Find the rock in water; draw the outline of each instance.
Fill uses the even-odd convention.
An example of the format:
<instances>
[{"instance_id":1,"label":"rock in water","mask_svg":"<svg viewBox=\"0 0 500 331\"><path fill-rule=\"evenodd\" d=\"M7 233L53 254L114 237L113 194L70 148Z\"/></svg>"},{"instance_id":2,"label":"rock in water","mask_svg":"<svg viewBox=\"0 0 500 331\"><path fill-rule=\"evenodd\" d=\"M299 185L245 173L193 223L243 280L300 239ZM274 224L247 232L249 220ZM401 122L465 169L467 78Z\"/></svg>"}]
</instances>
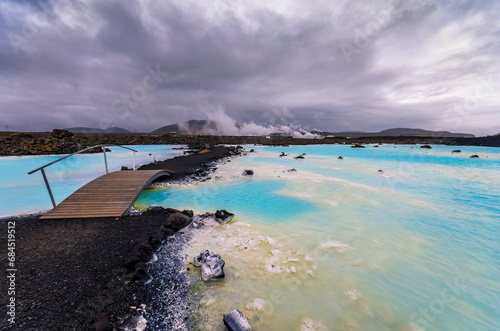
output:
<instances>
[{"instance_id":1,"label":"rock in water","mask_svg":"<svg viewBox=\"0 0 500 331\"><path fill-rule=\"evenodd\" d=\"M224 224L230 221L235 215L225 210L217 210L215 214L216 219L219 223Z\"/></svg>"},{"instance_id":2,"label":"rock in water","mask_svg":"<svg viewBox=\"0 0 500 331\"><path fill-rule=\"evenodd\" d=\"M433 148L429 145L423 145L421 146L420 147L420 148L427 149L431 149Z\"/></svg>"},{"instance_id":3,"label":"rock in water","mask_svg":"<svg viewBox=\"0 0 500 331\"><path fill-rule=\"evenodd\" d=\"M479 158L479 156L477 155L473 155L468 158Z\"/></svg>"},{"instance_id":4,"label":"rock in water","mask_svg":"<svg viewBox=\"0 0 500 331\"><path fill-rule=\"evenodd\" d=\"M453 150L452 153L461 153L461 150Z\"/></svg>"},{"instance_id":5,"label":"rock in water","mask_svg":"<svg viewBox=\"0 0 500 331\"><path fill-rule=\"evenodd\" d=\"M250 325L245 317L239 310L235 309L231 313L223 315L223 320L225 325L229 331L244 331L251 330L251 326Z\"/></svg>"},{"instance_id":6,"label":"rock in water","mask_svg":"<svg viewBox=\"0 0 500 331\"><path fill-rule=\"evenodd\" d=\"M174 213L170 215L169 215L163 225L166 229L170 229L174 231L178 231L183 228L187 226L191 223L192 219L192 218L184 214L180 213Z\"/></svg>"},{"instance_id":7,"label":"rock in water","mask_svg":"<svg viewBox=\"0 0 500 331\"><path fill-rule=\"evenodd\" d=\"M200 266L207 261L207 257L211 255L209 251L210 250L205 250L197 256L193 258L193 264L196 266Z\"/></svg>"},{"instance_id":8,"label":"rock in water","mask_svg":"<svg viewBox=\"0 0 500 331\"><path fill-rule=\"evenodd\" d=\"M221 256L217 254L213 254L206 258L206 262L202 264L201 269L201 276L203 281L216 280L224 278L225 276L223 269L225 262L221 257Z\"/></svg>"},{"instance_id":9,"label":"rock in water","mask_svg":"<svg viewBox=\"0 0 500 331\"><path fill-rule=\"evenodd\" d=\"M365 148L365 146L364 146L359 143L355 143L352 147L351 145L351 148Z\"/></svg>"},{"instance_id":10,"label":"rock in water","mask_svg":"<svg viewBox=\"0 0 500 331\"><path fill-rule=\"evenodd\" d=\"M245 169L242 175L245 176L253 176L254 174L253 170Z\"/></svg>"}]
</instances>

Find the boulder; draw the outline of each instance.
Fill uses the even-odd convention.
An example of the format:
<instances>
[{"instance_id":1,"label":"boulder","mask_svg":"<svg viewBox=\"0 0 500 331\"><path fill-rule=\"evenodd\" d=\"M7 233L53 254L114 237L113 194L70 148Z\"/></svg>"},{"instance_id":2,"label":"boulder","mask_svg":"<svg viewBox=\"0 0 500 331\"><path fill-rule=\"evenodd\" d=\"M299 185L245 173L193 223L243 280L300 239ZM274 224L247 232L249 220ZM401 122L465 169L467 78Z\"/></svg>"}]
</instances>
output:
<instances>
[{"instance_id":1,"label":"boulder","mask_svg":"<svg viewBox=\"0 0 500 331\"><path fill-rule=\"evenodd\" d=\"M351 145L351 148L365 148L365 146L364 146L359 143L355 143L352 147Z\"/></svg>"},{"instance_id":2,"label":"boulder","mask_svg":"<svg viewBox=\"0 0 500 331\"><path fill-rule=\"evenodd\" d=\"M375 145L372 147L376 148L379 148L379 145Z\"/></svg>"},{"instance_id":3,"label":"boulder","mask_svg":"<svg viewBox=\"0 0 500 331\"><path fill-rule=\"evenodd\" d=\"M193 258L193 264L196 266L200 266L204 263L205 263L208 256L210 256L210 254L209 250L205 250L197 256Z\"/></svg>"},{"instance_id":4,"label":"boulder","mask_svg":"<svg viewBox=\"0 0 500 331\"><path fill-rule=\"evenodd\" d=\"M223 269L225 262L220 255L216 254L212 254L206 257L206 261L202 264L201 269L201 276L203 281L217 280L225 277Z\"/></svg>"},{"instance_id":5,"label":"boulder","mask_svg":"<svg viewBox=\"0 0 500 331\"><path fill-rule=\"evenodd\" d=\"M427 145L421 145L420 148L427 149L432 149L432 147L431 146L426 144Z\"/></svg>"},{"instance_id":6,"label":"boulder","mask_svg":"<svg viewBox=\"0 0 500 331\"><path fill-rule=\"evenodd\" d=\"M174 213L169 215L163 225L164 228L169 229L170 229L176 232L190 224L192 220L192 217L190 217L181 213Z\"/></svg>"},{"instance_id":7,"label":"boulder","mask_svg":"<svg viewBox=\"0 0 500 331\"><path fill-rule=\"evenodd\" d=\"M153 279L151 275L147 271L142 268L138 267L139 268L136 268L134 272L131 276L132 281L145 285L149 284L152 280Z\"/></svg>"},{"instance_id":8,"label":"boulder","mask_svg":"<svg viewBox=\"0 0 500 331\"><path fill-rule=\"evenodd\" d=\"M253 176L254 174L253 170L245 169L242 175L245 176Z\"/></svg>"},{"instance_id":9,"label":"boulder","mask_svg":"<svg viewBox=\"0 0 500 331\"><path fill-rule=\"evenodd\" d=\"M225 325L229 331L246 331L251 330L251 327L244 315L239 310L235 309L231 313L223 315L223 321Z\"/></svg>"},{"instance_id":10,"label":"boulder","mask_svg":"<svg viewBox=\"0 0 500 331\"><path fill-rule=\"evenodd\" d=\"M341 156L338 157L339 160L343 160L343 157Z\"/></svg>"},{"instance_id":11,"label":"boulder","mask_svg":"<svg viewBox=\"0 0 500 331\"><path fill-rule=\"evenodd\" d=\"M96 317L96 321L93 325L96 331L109 331L113 330L113 326L109 319L108 313L106 312L100 312Z\"/></svg>"},{"instance_id":12,"label":"boulder","mask_svg":"<svg viewBox=\"0 0 500 331\"><path fill-rule=\"evenodd\" d=\"M156 205L153 205L149 206L146 212L149 214L166 214L169 212L164 207Z\"/></svg>"},{"instance_id":13,"label":"boulder","mask_svg":"<svg viewBox=\"0 0 500 331\"><path fill-rule=\"evenodd\" d=\"M132 250L128 255L126 260L125 267L130 270L134 269L137 263L142 262L148 262L152 260L154 256L154 251L152 246L150 245L149 240L145 240L140 242L136 244Z\"/></svg>"},{"instance_id":14,"label":"boulder","mask_svg":"<svg viewBox=\"0 0 500 331\"><path fill-rule=\"evenodd\" d=\"M215 214L216 219L219 223L224 224L230 221L235 215L225 210L217 210Z\"/></svg>"},{"instance_id":15,"label":"boulder","mask_svg":"<svg viewBox=\"0 0 500 331\"><path fill-rule=\"evenodd\" d=\"M461 153L461 150L453 150L452 153Z\"/></svg>"},{"instance_id":16,"label":"boulder","mask_svg":"<svg viewBox=\"0 0 500 331\"><path fill-rule=\"evenodd\" d=\"M479 156L477 155L472 155L468 158L479 158Z\"/></svg>"},{"instance_id":17,"label":"boulder","mask_svg":"<svg viewBox=\"0 0 500 331\"><path fill-rule=\"evenodd\" d=\"M194 216L194 212L191 210L183 210L182 213L183 214L187 216L192 218Z\"/></svg>"},{"instance_id":18,"label":"boulder","mask_svg":"<svg viewBox=\"0 0 500 331\"><path fill-rule=\"evenodd\" d=\"M143 331L146 329L147 325L147 320L142 316L133 316L130 314L126 314L118 323L116 330L131 331Z\"/></svg>"}]
</instances>

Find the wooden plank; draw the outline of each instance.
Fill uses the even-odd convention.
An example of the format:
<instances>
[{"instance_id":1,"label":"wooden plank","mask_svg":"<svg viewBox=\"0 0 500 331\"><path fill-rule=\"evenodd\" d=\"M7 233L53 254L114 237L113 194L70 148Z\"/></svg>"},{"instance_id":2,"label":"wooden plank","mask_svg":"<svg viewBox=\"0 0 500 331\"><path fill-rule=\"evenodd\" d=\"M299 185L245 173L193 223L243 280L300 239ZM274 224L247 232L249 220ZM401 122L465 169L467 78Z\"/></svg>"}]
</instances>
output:
<instances>
[{"instance_id":1,"label":"wooden plank","mask_svg":"<svg viewBox=\"0 0 500 331\"><path fill-rule=\"evenodd\" d=\"M141 171L121 171L112 173L99 177L82 187L64 200L57 206L53 209L40 217L40 219L90 218L97 217L103 217L107 218L123 216L133 204L142 191L147 188L152 180L158 177L169 175L170 171L148 170Z\"/></svg>"}]
</instances>

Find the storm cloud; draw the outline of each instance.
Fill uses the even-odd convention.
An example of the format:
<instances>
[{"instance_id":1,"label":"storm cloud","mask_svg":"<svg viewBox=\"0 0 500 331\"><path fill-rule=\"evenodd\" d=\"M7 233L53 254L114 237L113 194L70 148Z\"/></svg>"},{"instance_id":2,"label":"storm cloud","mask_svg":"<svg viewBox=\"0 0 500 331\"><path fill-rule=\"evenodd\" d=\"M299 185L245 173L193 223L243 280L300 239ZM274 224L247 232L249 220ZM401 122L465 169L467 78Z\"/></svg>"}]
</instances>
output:
<instances>
[{"instance_id":1,"label":"storm cloud","mask_svg":"<svg viewBox=\"0 0 500 331\"><path fill-rule=\"evenodd\" d=\"M332 131L355 130L375 131L393 127L408 127L473 133L477 135L500 133L500 102L500 3L496 1L437 0L405 1L271 1L215 0L210 2L190 1L53 0L37 1L0 1L0 129L39 131L78 126L105 128L115 126L146 133L168 124L194 119L207 119L212 116L208 109L222 110L240 126L248 128L255 124L273 125L300 125L307 128Z\"/></svg>"}]
</instances>

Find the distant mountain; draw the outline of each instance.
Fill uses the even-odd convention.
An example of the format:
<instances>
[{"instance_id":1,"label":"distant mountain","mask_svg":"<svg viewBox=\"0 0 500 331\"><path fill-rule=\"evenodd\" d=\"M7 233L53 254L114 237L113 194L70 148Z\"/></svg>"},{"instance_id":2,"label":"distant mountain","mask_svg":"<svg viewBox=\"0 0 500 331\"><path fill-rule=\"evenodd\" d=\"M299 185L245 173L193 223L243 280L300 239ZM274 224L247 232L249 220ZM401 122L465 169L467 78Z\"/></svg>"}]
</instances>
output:
<instances>
[{"instance_id":1,"label":"distant mountain","mask_svg":"<svg viewBox=\"0 0 500 331\"><path fill-rule=\"evenodd\" d=\"M197 135L206 134L213 134L217 132L217 126L215 122L208 121L204 120L190 120L190 121L168 125L160 128L151 132L153 134L163 135L168 133L185 134L193 134Z\"/></svg>"},{"instance_id":2,"label":"distant mountain","mask_svg":"<svg viewBox=\"0 0 500 331\"><path fill-rule=\"evenodd\" d=\"M474 134L460 133L454 133L446 131L433 131L420 129L404 128L391 128L393 129L388 129L377 132L365 132L361 131L341 132L324 132L320 135L326 136L331 135L342 137L366 137L389 136L405 136L428 137L474 137Z\"/></svg>"},{"instance_id":3,"label":"distant mountain","mask_svg":"<svg viewBox=\"0 0 500 331\"><path fill-rule=\"evenodd\" d=\"M474 137L474 134L462 133L454 133L447 131L434 131L418 129L404 128L395 128L391 129L384 130L379 132L380 135L393 136L401 136L399 135L408 136L428 136L449 137Z\"/></svg>"},{"instance_id":4,"label":"distant mountain","mask_svg":"<svg viewBox=\"0 0 500 331\"><path fill-rule=\"evenodd\" d=\"M117 127L112 127L102 130L97 128L81 127L74 127L65 129L73 133L115 133L122 134L131 133L131 132L125 129Z\"/></svg>"}]
</instances>

